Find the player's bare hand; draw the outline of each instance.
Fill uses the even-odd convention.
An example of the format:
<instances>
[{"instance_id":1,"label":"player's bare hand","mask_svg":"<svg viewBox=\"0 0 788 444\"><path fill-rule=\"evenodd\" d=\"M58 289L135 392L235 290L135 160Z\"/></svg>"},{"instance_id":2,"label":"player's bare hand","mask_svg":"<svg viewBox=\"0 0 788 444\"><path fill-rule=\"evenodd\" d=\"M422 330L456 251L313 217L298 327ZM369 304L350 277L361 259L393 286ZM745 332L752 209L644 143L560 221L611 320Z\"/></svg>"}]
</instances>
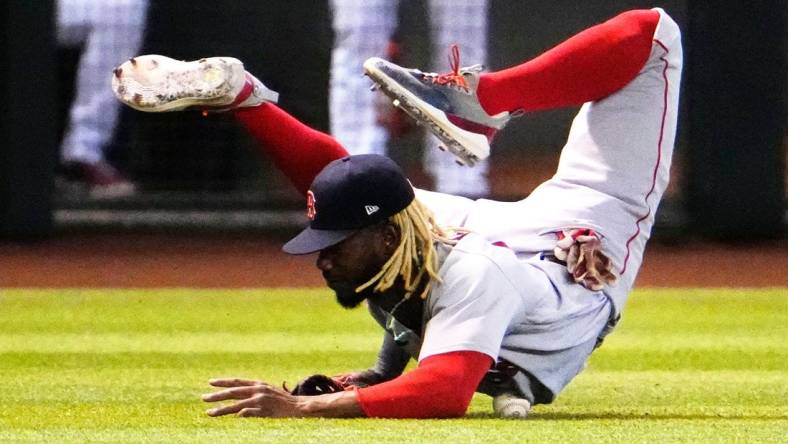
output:
<instances>
[{"instance_id":1,"label":"player's bare hand","mask_svg":"<svg viewBox=\"0 0 788 444\"><path fill-rule=\"evenodd\" d=\"M261 381L245 379L233 378L229 379L214 379L208 382L213 386L226 389L203 395L202 400L206 402L215 402L231 400L238 400L234 403L209 409L206 413L210 416L221 416L232 414L242 417L295 417L304 416L298 408L298 397L282 389L272 386Z\"/></svg>"},{"instance_id":2,"label":"player's bare hand","mask_svg":"<svg viewBox=\"0 0 788 444\"><path fill-rule=\"evenodd\" d=\"M574 281L594 291L602 290L607 285L615 285L617 278L613 270L612 261L601 250L601 241L594 231L589 229L576 229L563 232L563 238L559 240L554 250L555 257L567 263L567 269L572 276Z\"/></svg>"}]
</instances>

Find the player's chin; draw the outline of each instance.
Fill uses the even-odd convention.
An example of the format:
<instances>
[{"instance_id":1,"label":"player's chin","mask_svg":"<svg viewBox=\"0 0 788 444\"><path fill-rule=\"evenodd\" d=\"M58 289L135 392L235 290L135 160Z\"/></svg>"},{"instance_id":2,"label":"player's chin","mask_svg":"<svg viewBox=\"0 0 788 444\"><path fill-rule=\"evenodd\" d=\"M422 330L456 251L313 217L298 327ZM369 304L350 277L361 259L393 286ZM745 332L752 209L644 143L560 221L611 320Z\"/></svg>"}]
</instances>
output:
<instances>
[{"instance_id":1,"label":"player's chin","mask_svg":"<svg viewBox=\"0 0 788 444\"><path fill-rule=\"evenodd\" d=\"M342 307L350 309L358 306L367 298L366 292L358 293L354 290L358 287L342 283L329 283L329 286L335 293L337 301Z\"/></svg>"}]
</instances>

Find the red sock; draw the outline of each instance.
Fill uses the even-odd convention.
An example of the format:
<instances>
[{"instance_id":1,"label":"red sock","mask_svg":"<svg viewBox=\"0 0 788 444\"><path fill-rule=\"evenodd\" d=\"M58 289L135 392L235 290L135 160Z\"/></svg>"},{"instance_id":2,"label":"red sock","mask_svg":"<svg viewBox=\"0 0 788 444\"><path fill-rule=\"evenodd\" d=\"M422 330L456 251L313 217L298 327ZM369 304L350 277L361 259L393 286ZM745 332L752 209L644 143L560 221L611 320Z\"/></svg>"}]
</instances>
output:
<instances>
[{"instance_id":1,"label":"red sock","mask_svg":"<svg viewBox=\"0 0 788 444\"><path fill-rule=\"evenodd\" d=\"M623 13L606 22L588 29L574 36L532 60L511 68L481 76L478 91L480 102L485 110L492 116L501 112L518 110L531 111L579 105L585 102L603 98L622 88L635 78L647 60L651 50L653 36L660 18L659 12L652 10L636 10Z\"/></svg>"},{"instance_id":2,"label":"red sock","mask_svg":"<svg viewBox=\"0 0 788 444\"><path fill-rule=\"evenodd\" d=\"M310 128L271 103L266 103L256 107L240 108L235 111L236 118L247 128L259 144L261 151L269 156L277 167L287 176L300 192L305 195L316 175L330 162L349 155L343 146L329 135Z\"/></svg>"}]
</instances>

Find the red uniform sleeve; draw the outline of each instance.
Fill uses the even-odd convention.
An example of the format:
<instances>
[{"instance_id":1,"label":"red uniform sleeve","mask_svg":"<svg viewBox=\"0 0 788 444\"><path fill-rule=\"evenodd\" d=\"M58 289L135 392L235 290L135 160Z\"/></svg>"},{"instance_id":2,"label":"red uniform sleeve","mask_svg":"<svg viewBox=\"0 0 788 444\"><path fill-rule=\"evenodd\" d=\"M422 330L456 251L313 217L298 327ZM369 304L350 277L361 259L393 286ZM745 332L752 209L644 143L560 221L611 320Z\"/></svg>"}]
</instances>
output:
<instances>
[{"instance_id":1,"label":"red uniform sleeve","mask_svg":"<svg viewBox=\"0 0 788 444\"><path fill-rule=\"evenodd\" d=\"M358 399L365 414L370 417L399 418L438 418L463 416L478 385L493 363L492 358L482 353L470 351L460 351L436 355L423 360L418 368L391 381L365 388L358 389Z\"/></svg>"}]
</instances>

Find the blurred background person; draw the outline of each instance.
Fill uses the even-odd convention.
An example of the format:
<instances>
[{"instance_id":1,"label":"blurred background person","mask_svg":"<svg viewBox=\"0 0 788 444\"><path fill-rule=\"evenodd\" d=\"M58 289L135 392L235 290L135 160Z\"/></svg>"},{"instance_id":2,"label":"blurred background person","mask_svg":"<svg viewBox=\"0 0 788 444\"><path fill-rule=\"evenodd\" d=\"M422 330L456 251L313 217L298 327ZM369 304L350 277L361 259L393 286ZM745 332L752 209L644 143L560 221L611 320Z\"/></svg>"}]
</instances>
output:
<instances>
[{"instance_id":1,"label":"blurred background person","mask_svg":"<svg viewBox=\"0 0 788 444\"><path fill-rule=\"evenodd\" d=\"M331 0L335 41L332 54L329 101L331 133L353 154L375 153L384 155L390 136L397 136L391 125L380 125L376 104L381 98L376 94L369 94L371 82L363 76L362 64L367 58L385 55L396 58L399 50L392 39L398 24L398 7L414 9L413 1L400 0ZM432 60L428 69L438 72L449 72L448 54L450 45L457 44L464 60L471 64L487 62L488 2L484 0L427 0L426 4L431 32ZM439 140L427 134L424 145L424 169L433 181L433 190L472 197L483 197L489 195L488 164L485 160L470 168L456 164L453 157L436 150Z\"/></svg>"},{"instance_id":2,"label":"blurred background person","mask_svg":"<svg viewBox=\"0 0 788 444\"><path fill-rule=\"evenodd\" d=\"M56 0L56 32L58 45L62 47L81 47L81 52L77 63L74 88L74 97L69 109L60 151L61 162L66 179L84 185L93 198L130 196L135 193L135 185L106 160L106 150L111 141L117 125L120 108L110 88L110 77L113 67L138 53L143 39L149 0Z\"/></svg>"}]
</instances>

